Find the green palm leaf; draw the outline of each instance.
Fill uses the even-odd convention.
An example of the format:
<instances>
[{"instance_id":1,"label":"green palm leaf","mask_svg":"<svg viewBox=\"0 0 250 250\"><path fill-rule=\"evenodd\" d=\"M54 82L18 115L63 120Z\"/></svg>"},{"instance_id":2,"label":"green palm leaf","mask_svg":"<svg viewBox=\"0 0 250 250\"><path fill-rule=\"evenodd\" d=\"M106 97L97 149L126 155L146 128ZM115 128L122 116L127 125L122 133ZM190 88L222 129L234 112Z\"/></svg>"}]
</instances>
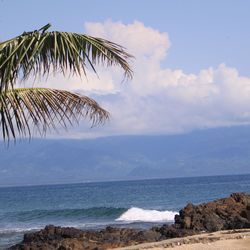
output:
<instances>
[{"instance_id":1,"label":"green palm leaf","mask_svg":"<svg viewBox=\"0 0 250 250\"><path fill-rule=\"evenodd\" d=\"M130 78L132 77L132 71L128 62L128 61L132 56L126 52L122 46L104 39L94 37L83 34L55 31L49 32L46 30L50 27L50 23L41 29L30 32L25 32L21 35L7 41L0 43L0 91L6 90L14 85L18 78L25 79L31 75L37 77L44 76L48 76L51 72L55 73L59 71L65 74L69 72L73 74L81 75L82 71L86 76L86 66L89 65L95 72L95 65L100 64L108 66L117 65L121 67L124 71L125 77Z\"/></svg>"},{"instance_id":2,"label":"green palm leaf","mask_svg":"<svg viewBox=\"0 0 250 250\"><path fill-rule=\"evenodd\" d=\"M12 138L16 139L19 136L32 136L32 128L37 128L41 135L45 134L48 129L55 129L59 125L66 129L68 125L72 125L74 122L78 122L81 117L88 118L92 123L93 126L106 121L109 117L109 113L98 105L93 99L66 91L60 90L41 88L19 88L6 91L0 95L0 127L1 127L4 140Z\"/></svg>"}]
</instances>

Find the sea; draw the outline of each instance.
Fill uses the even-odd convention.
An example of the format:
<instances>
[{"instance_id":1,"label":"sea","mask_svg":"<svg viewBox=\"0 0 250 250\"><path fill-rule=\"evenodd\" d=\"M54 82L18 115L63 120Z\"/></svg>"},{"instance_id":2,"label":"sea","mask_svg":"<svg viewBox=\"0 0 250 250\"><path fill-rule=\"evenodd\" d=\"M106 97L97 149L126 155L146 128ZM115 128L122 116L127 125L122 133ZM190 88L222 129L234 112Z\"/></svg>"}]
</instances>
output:
<instances>
[{"instance_id":1,"label":"sea","mask_svg":"<svg viewBox=\"0 0 250 250\"><path fill-rule=\"evenodd\" d=\"M24 233L38 230L49 224L74 227L84 229L100 229L109 225L119 227L148 228L155 225L173 222L175 214L189 202L196 204L210 201L227 196L234 192L243 192L250 193L250 174L244 175L222 176L179 178L124 181L82 183L78 184L69 184L34 186L14 187L0 187L0 249L5 249L9 246L17 243L22 240Z\"/></svg>"}]
</instances>

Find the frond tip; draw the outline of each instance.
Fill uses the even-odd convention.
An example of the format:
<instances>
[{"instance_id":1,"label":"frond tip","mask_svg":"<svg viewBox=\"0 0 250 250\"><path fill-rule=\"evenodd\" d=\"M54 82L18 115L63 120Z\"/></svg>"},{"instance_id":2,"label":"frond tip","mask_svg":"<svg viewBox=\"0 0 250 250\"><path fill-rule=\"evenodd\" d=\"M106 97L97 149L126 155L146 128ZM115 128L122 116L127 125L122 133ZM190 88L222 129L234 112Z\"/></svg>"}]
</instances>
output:
<instances>
[{"instance_id":1,"label":"frond tip","mask_svg":"<svg viewBox=\"0 0 250 250\"><path fill-rule=\"evenodd\" d=\"M43 88L19 88L6 91L0 95L0 126L2 130L2 135L4 140L8 140L12 138L15 140L17 136L26 137L31 137L33 127L37 128L41 135L44 135L48 129L55 129L58 125L66 129L69 125L73 125L74 122L78 123L82 117L87 118L92 122L92 126L105 122L109 117L109 113L98 105L98 103L92 99L88 97L73 93L67 91Z\"/></svg>"},{"instance_id":2,"label":"frond tip","mask_svg":"<svg viewBox=\"0 0 250 250\"><path fill-rule=\"evenodd\" d=\"M125 78L132 78L133 73L128 61L132 57L122 46L104 39L94 37L83 34L57 31L46 31L50 26L49 24L40 29L30 32L26 32L12 39L0 43L0 90L4 90L8 89L14 85L18 78L23 79L27 79L30 75L36 77L43 76L47 76L52 72L57 73L58 71L65 74L69 72L73 74L81 75L82 73L86 75L86 67L89 66L96 73L95 65L99 64L108 66L117 65L123 69Z\"/></svg>"}]
</instances>

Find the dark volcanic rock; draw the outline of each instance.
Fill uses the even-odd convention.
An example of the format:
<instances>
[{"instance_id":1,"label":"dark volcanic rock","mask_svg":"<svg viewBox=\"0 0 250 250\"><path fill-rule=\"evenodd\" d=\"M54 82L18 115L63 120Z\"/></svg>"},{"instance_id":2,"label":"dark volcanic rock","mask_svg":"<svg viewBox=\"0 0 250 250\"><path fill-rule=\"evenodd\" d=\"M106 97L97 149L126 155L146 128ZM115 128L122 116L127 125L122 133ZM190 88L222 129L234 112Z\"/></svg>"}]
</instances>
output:
<instances>
[{"instance_id":1,"label":"dark volcanic rock","mask_svg":"<svg viewBox=\"0 0 250 250\"><path fill-rule=\"evenodd\" d=\"M150 230L153 230L160 233L160 240L163 240L171 238L183 237L192 235L196 233L199 233L194 230L188 229L184 229L176 228L176 226L174 225L164 225L160 227L154 227Z\"/></svg>"},{"instance_id":2,"label":"dark volcanic rock","mask_svg":"<svg viewBox=\"0 0 250 250\"><path fill-rule=\"evenodd\" d=\"M105 229L97 231L89 230L81 230L74 228L67 228L51 226L47 226L38 232L25 234L24 239L21 243L9 248L12 250L79 250L87 249L96 250L101 250L138 244L146 242L151 242L163 240L171 238L182 237L205 231L213 231L225 229L229 229L250 228L250 195L242 193L233 193L230 197L199 205L188 204L185 208L180 211L180 215L175 216L175 225L165 225L158 227L154 227L148 230L140 230L125 228L118 228L108 227Z\"/></svg>"},{"instance_id":3,"label":"dark volcanic rock","mask_svg":"<svg viewBox=\"0 0 250 250\"><path fill-rule=\"evenodd\" d=\"M213 231L231 229L250 228L250 195L243 193L232 193L230 197L199 205L188 204L186 207L181 210L179 215L176 215L175 220L175 224L177 228L198 230L199 231Z\"/></svg>"},{"instance_id":4,"label":"dark volcanic rock","mask_svg":"<svg viewBox=\"0 0 250 250\"><path fill-rule=\"evenodd\" d=\"M117 247L120 247L148 242L152 242L166 239L174 237L177 237L194 234L193 230L177 229L172 225L164 225L160 227L155 227L149 230L140 230L124 228L118 228L108 227L105 229L99 231L83 230L72 228L68 228L56 227L51 225L46 227L38 232L30 233L26 234L22 243L16 245L10 248L12 250L32 250L36 249L43 250L50 250L54 249L67 250L71 249L78 250L86 249L99 250Z\"/></svg>"}]
</instances>

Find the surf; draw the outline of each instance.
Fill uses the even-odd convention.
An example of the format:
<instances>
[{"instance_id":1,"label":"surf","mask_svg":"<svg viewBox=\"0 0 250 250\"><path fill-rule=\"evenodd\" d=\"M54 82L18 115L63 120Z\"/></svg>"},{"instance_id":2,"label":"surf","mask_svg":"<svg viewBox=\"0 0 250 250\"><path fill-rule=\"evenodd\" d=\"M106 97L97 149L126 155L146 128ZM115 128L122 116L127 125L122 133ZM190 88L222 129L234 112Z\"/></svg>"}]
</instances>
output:
<instances>
[{"instance_id":1,"label":"surf","mask_svg":"<svg viewBox=\"0 0 250 250\"><path fill-rule=\"evenodd\" d=\"M173 222L174 220L175 215L179 213L178 212L165 210L167 211L149 210L143 209L141 208L133 207L129 209L116 219L116 221L125 222L169 222Z\"/></svg>"}]
</instances>

